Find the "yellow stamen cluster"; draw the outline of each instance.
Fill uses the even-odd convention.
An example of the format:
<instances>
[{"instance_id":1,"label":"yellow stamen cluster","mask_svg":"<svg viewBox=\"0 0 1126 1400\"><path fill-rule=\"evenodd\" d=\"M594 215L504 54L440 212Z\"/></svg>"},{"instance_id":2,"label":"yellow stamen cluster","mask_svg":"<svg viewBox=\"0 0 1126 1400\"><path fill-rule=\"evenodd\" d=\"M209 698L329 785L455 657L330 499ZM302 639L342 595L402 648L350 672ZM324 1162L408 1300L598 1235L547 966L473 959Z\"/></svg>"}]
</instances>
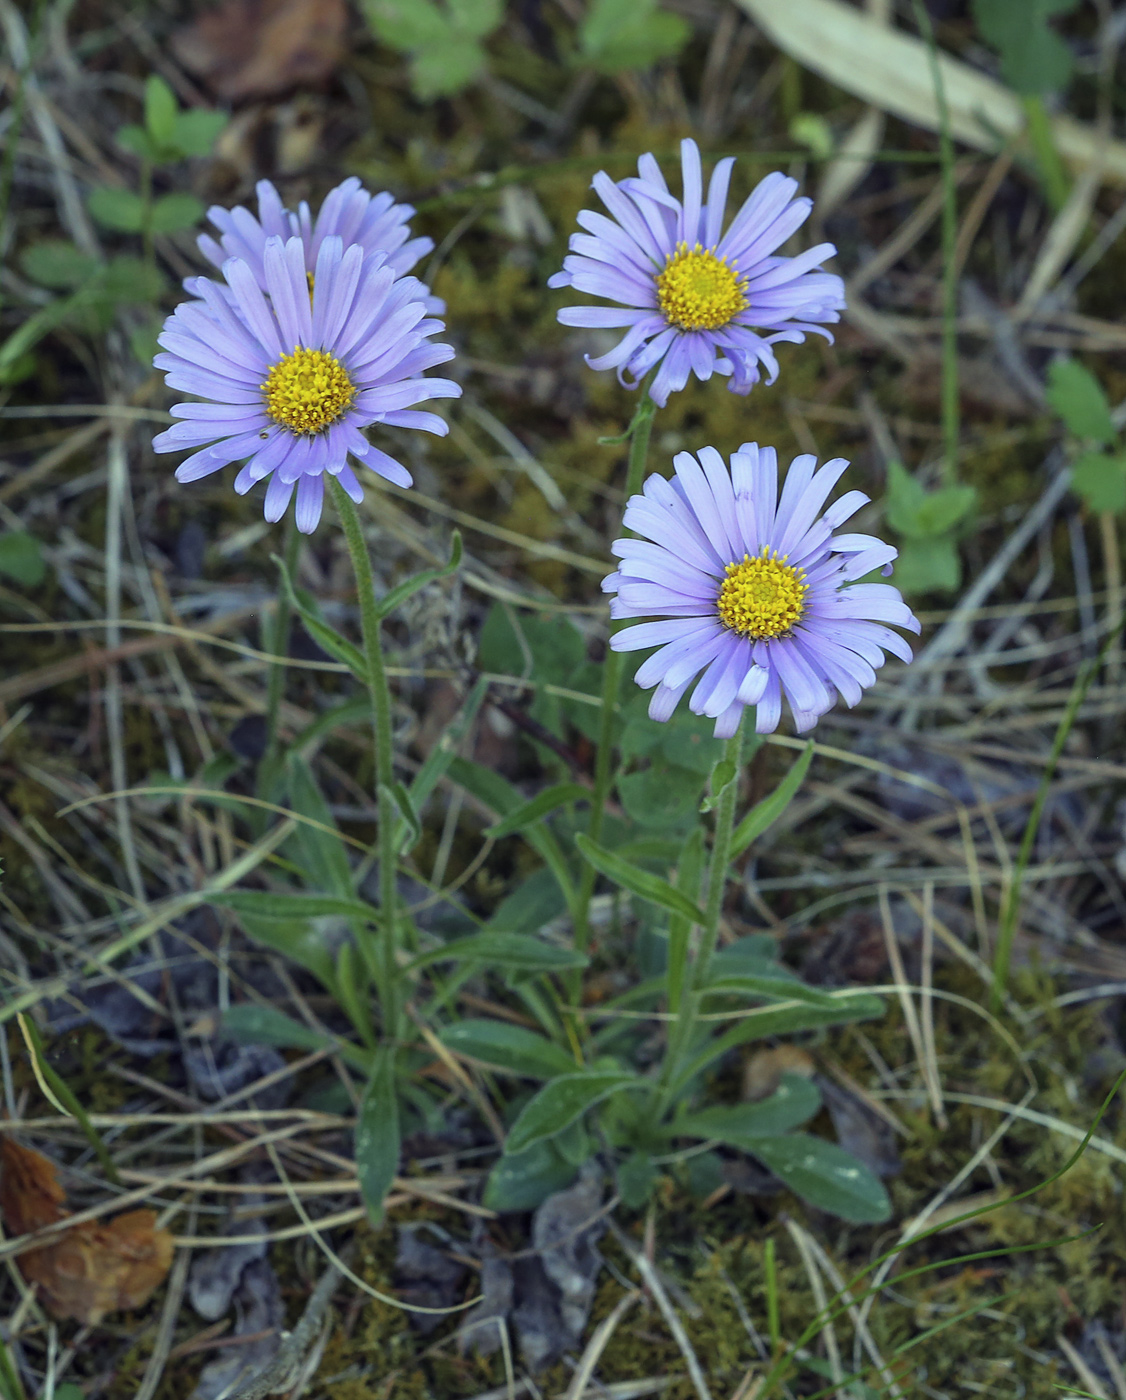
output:
<instances>
[{"instance_id":1,"label":"yellow stamen cluster","mask_svg":"<svg viewBox=\"0 0 1126 1400\"><path fill-rule=\"evenodd\" d=\"M337 421L354 400L355 389L345 369L335 357L325 351L296 347L292 354L284 355L270 368L266 381L261 387L265 395L267 413L271 419L297 435L313 435L323 431Z\"/></svg>"},{"instance_id":2,"label":"yellow stamen cluster","mask_svg":"<svg viewBox=\"0 0 1126 1400\"><path fill-rule=\"evenodd\" d=\"M748 305L743 282L734 267L697 243L693 250L682 241L670 256L664 269L657 278L657 292L660 309L668 322L684 330L715 330L725 325Z\"/></svg>"},{"instance_id":3,"label":"yellow stamen cluster","mask_svg":"<svg viewBox=\"0 0 1126 1400\"><path fill-rule=\"evenodd\" d=\"M717 600L717 611L723 624L740 635L755 640L775 638L789 632L802 617L808 584L804 582L804 570L785 563L786 556L771 555L764 546L761 554L752 559L746 554L742 562L728 564Z\"/></svg>"}]
</instances>

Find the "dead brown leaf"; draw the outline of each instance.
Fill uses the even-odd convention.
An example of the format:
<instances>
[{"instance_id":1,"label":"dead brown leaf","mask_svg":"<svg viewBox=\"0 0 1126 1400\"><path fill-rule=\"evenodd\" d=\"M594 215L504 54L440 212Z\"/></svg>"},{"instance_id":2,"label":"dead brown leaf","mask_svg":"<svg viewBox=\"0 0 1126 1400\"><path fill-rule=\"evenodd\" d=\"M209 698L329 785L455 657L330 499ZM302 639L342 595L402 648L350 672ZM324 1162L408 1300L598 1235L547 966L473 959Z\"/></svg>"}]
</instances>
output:
<instances>
[{"instance_id":1,"label":"dead brown leaf","mask_svg":"<svg viewBox=\"0 0 1126 1400\"><path fill-rule=\"evenodd\" d=\"M750 1056L744 1067L743 1090L743 1100L755 1102L767 1098L776 1091L785 1072L808 1078L812 1077L815 1071L814 1061L807 1051L797 1046L783 1044L773 1048L761 1049Z\"/></svg>"},{"instance_id":2,"label":"dead brown leaf","mask_svg":"<svg viewBox=\"0 0 1126 1400\"><path fill-rule=\"evenodd\" d=\"M56 1318L71 1318L85 1325L96 1325L109 1311L141 1307L164 1279L171 1265L173 1245L171 1233L157 1228L155 1212L145 1209L125 1213L108 1222L88 1221L72 1227L41 1247L18 1256L17 1262L26 1281L37 1288L40 1299ZM0 1209L6 1230L15 1235L27 1234L65 1218L69 1214L54 1163L44 1155L24 1147L6 1135L0 1143Z\"/></svg>"},{"instance_id":3,"label":"dead brown leaf","mask_svg":"<svg viewBox=\"0 0 1126 1400\"><path fill-rule=\"evenodd\" d=\"M199 17L194 23L175 32L171 42L173 53L188 71L208 84L218 97L233 102L277 96L295 88L325 82L342 58L348 16L345 0L229 0Z\"/></svg>"}]
</instances>

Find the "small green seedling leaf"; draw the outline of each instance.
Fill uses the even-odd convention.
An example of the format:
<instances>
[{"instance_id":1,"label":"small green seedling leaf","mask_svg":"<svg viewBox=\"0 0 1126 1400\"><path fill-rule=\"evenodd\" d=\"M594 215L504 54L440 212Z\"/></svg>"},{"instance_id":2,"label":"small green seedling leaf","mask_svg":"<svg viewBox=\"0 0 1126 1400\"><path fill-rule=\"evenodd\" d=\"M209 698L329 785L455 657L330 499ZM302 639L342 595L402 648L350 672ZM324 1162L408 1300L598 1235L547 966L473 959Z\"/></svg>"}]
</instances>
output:
<instances>
[{"instance_id":1,"label":"small green seedling leaf","mask_svg":"<svg viewBox=\"0 0 1126 1400\"><path fill-rule=\"evenodd\" d=\"M593 867L616 884L641 898L701 925L705 922L703 913L694 903L667 881L630 863L619 855L605 849L592 841L584 834L578 834L575 839L580 852Z\"/></svg>"},{"instance_id":2,"label":"small green seedling leaf","mask_svg":"<svg viewBox=\"0 0 1126 1400\"><path fill-rule=\"evenodd\" d=\"M807 1121L817 1113L821 1104L821 1094L810 1080L798 1075L784 1074L776 1092L763 1101L711 1108L678 1118L666 1130L669 1136L691 1137L709 1141L716 1141L748 1151L754 1151L753 1141L761 1137L785 1133Z\"/></svg>"},{"instance_id":3,"label":"small green seedling leaf","mask_svg":"<svg viewBox=\"0 0 1126 1400\"><path fill-rule=\"evenodd\" d=\"M0 574L25 588L34 588L43 582L46 575L46 565L42 555L42 548L38 538L25 531L9 531L0 534Z\"/></svg>"},{"instance_id":4,"label":"small green seedling leaf","mask_svg":"<svg viewBox=\"0 0 1126 1400\"><path fill-rule=\"evenodd\" d=\"M738 857L783 814L797 793L811 764L814 751L814 741L810 740L775 791L755 805L738 824L732 836L731 859Z\"/></svg>"},{"instance_id":5,"label":"small green seedling leaf","mask_svg":"<svg viewBox=\"0 0 1126 1400\"><path fill-rule=\"evenodd\" d=\"M68 290L81 287L100 271L101 265L95 257L82 252L72 243L64 239L46 238L31 243L22 253L19 260L21 270L30 280L42 286L59 290Z\"/></svg>"},{"instance_id":6,"label":"small green seedling leaf","mask_svg":"<svg viewBox=\"0 0 1126 1400\"><path fill-rule=\"evenodd\" d=\"M551 1195L568 1187L575 1178L577 1168L560 1153L553 1141L541 1141L527 1151L516 1154L504 1153L494 1166L488 1177L482 1199L484 1207L500 1212L533 1211Z\"/></svg>"},{"instance_id":7,"label":"small green seedling leaf","mask_svg":"<svg viewBox=\"0 0 1126 1400\"><path fill-rule=\"evenodd\" d=\"M656 1184L658 1176L657 1170L650 1154L636 1150L617 1167L617 1192L628 1209L641 1210L648 1201Z\"/></svg>"},{"instance_id":8,"label":"small green seedling leaf","mask_svg":"<svg viewBox=\"0 0 1126 1400\"><path fill-rule=\"evenodd\" d=\"M151 214L151 226L154 234L168 234L192 228L201 220L205 212L203 204L195 196L185 193L172 193L161 196L153 204Z\"/></svg>"},{"instance_id":9,"label":"small green seedling leaf","mask_svg":"<svg viewBox=\"0 0 1126 1400\"><path fill-rule=\"evenodd\" d=\"M201 108L196 108L178 113L174 125L170 144L184 157L202 157L210 154L216 141L228 124L229 118L225 113Z\"/></svg>"},{"instance_id":10,"label":"small green seedling leaf","mask_svg":"<svg viewBox=\"0 0 1126 1400\"><path fill-rule=\"evenodd\" d=\"M177 101L168 84L159 76L153 74L146 80L144 98L144 115L145 129L157 147L169 146L173 135L178 109Z\"/></svg>"},{"instance_id":11,"label":"small green seedling leaf","mask_svg":"<svg viewBox=\"0 0 1126 1400\"><path fill-rule=\"evenodd\" d=\"M580 25L578 35L580 52L584 61L599 71L610 74L648 67L679 52L691 35L691 27L683 18L658 8L656 0L592 0Z\"/></svg>"},{"instance_id":12,"label":"small green seedling leaf","mask_svg":"<svg viewBox=\"0 0 1126 1400\"><path fill-rule=\"evenodd\" d=\"M544 1086L525 1106L510 1130L506 1142L506 1151L513 1153L525 1151L538 1142L561 1132L579 1119L587 1111L613 1094L628 1088L638 1089L651 1087L649 1083L627 1070L591 1070L561 1075Z\"/></svg>"},{"instance_id":13,"label":"small green seedling leaf","mask_svg":"<svg viewBox=\"0 0 1126 1400\"><path fill-rule=\"evenodd\" d=\"M499 24L503 18L504 0L446 0L453 26L458 32L480 38L490 34Z\"/></svg>"},{"instance_id":14,"label":"small green seedling leaf","mask_svg":"<svg viewBox=\"0 0 1126 1400\"><path fill-rule=\"evenodd\" d=\"M1101 385L1088 368L1076 359L1058 359L1051 364L1048 371L1047 402L1063 420L1069 432L1079 439L1109 445L1116 440L1117 434L1111 415L1110 406Z\"/></svg>"},{"instance_id":15,"label":"small green seedling leaf","mask_svg":"<svg viewBox=\"0 0 1126 1400\"><path fill-rule=\"evenodd\" d=\"M373 1070L361 1102L355 1137L356 1164L362 1198L373 1223L378 1224L382 1218L384 1201L398 1171L400 1152L400 1135L395 1080L394 1050L382 1047L376 1054Z\"/></svg>"},{"instance_id":16,"label":"small green seedling leaf","mask_svg":"<svg viewBox=\"0 0 1126 1400\"><path fill-rule=\"evenodd\" d=\"M572 1073L577 1069L575 1059L569 1052L531 1029L501 1021L472 1018L455 1022L442 1029L438 1037L444 1046L456 1054L513 1075L535 1079L547 1079Z\"/></svg>"},{"instance_id":17,"label":"small green seedling leaf","mask_svg":"<svg viewBox=\"0 0 1126 1400\"><path fill-rule=\"evenodd\" d=\"M808 148L815 157L825 159L832 155L834 148L834 140L831 127L823 115L813 112L800 112L793 117L789 125L789 132L794 141Z\"/></svg>"},{"instance_id":18,"label":"small green seedling leaf","mask_svg":"<svg viewBox=\"0 0 1126 1400\"><path fill-rule=\"evenodd\" d=\"M976 503L976 491L970 486L951 486L928 493L900 462L892 460L888 465L888 485L887 516L889 525L898 533L911 539L928 538L948 532L972 512Z\"/></svg>"},{"instance_id":19,"label":"small green seedling leaf","mask_svg":"<svg viewBox=\"0 0 1126 1400\"><path fill-rule=\"evenodd\" d=\"M89 210L94 219L104 227L120 232L139 233L144 225L145 205L141 197L132 191L115 189L107 187L97 187L91 191L87 201Z\"/></svg>"},{"instance_id":20,"label":"small green seedling leaf","mask_svg":"<svg viewBox=\"0 0 1126 1400\"><path fill-rule=\"evenodd\" d=\"M1089 509L1098 512L1123 513L1126 509L1126 456L1087 451L1079 456L1071 470L1072 485Z\"/></svg>"},{"instance_id":21,"label":"small green seedling leaf","mask_svg":"<svg viewBox=\"0 0 1126 1400\"><path fill-rule=\"evenodd\" d=\"M724 759L717 764L712 774L708 792L701 800L699 806L699 813L705 814L713 810L718 802L720 794L736 777L736 765L730 760Z\"/></svg>"},{"instance_id":22,"label":"small green seedling leaf","mask_svg":"<svg viewBox=\"0 0 1126 1400\"><path fill-rule=\"evenodd\" d=\"M364 10L371 27L382 42L410 56L411 85L416 95L424 100L453 95L465 89L485 71L487 55L480 42L497 26L503 15L502 0L447 0L442 6L430 0L364 0Z\"/></svg>"},{"instance_id":23,"label":"small green seedling leaf","mask_svg":"<svg viewBox=\"0 0 1126 1400\"><path fill-rule=\"evenodd\" d=\"M961 563L954 535L943 535L930 538L906 539L902 543L896 564L895 581L904 594L910 595L932 591L950 592L957 588L961 579Z\"/></svg>"},{"instance_id":24,"label":"small green seedling leaf","mask_svg":"<svg viewBox=\"0 0 1126 1400\"><path fill-rule=\"evenodd\" d=\"M463 551L462 539L459 531L454 530L452 535L450 560L445 566L425 570L392 588L377 604L379 618L385 618L396 608L424 587L435 581L449 576L455 572L460 564Z\"/></svg>"}]
</instances>

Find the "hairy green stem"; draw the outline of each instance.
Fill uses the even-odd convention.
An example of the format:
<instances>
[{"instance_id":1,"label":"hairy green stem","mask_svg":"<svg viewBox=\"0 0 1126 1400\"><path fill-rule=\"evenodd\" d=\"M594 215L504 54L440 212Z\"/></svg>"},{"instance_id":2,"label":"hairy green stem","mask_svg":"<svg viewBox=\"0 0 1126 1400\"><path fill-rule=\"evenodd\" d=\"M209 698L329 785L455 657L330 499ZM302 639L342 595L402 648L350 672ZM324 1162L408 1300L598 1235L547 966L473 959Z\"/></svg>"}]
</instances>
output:
<instances>
[{"instance_id":1,"label":"hairy green stem","mask_svg":"<svg viewBox=\"0 0 1126 1400\"><path fill-rule=\"evenodd\" d=\"M951 136L950 117L933 26L923 0L912 0L917 24L927 44L938 115L942 186L943 190L942 231L943 263L942 302L943 335L942 344L942 419L944 443L944 485L951 486L957 484L960 435L960 402L957 351L957 277L956 248L958 234L954 144Z\"/></svg>"},{"instance_id":2,"label":"hairy green stem","mask_svg":"<svg viewBox=\"0 0 1126 1400\"><path fill-rule=\"evenodd\" d=\"M378 853L380 904L382 923L380 944L375 958L368 961L379 993L384 1036L395 1042L400 1037L402 1015L397 964L396 873L395 831L399 817L392 793L393 765L391 700L381 648L381 619L375 597L373 574L357 508L334 475L327 478L341 520L357 584L368 686L371 698L376 760L376 792L378 812Z\"/></svg>"},{"instance_id":3,"label":"hairy green stem","mask_svg":"<svg viewBox=\"0 0 1126 1400\"><path fill-rule=\"evenodd\" d=\"M588 834L594 843L600 840L605 808L614 778L614 730L624 664L623 654L608 649L604 664L600 719ZM656 405L643 386L641 398L631 424L625 495L627 500L641 490ZM586 862L581 875L574 914L574 938L576 950L585 952L589 943L589 908L596 877L595 869ZM577 997L579 979L577 975L572 990Z\"/></svg>"},{"instance_id":4,"label":"hairy green stem","mask_svg":"<svg viewBox=\"0 0 1126 1400\"><path fill-rule=\"evenodd\" d=\"M280 708L284 693L291 613L286 580L283 576L279 581L270 648L278 659L270 668L267 684L267 731L264 767L267 772L272 772L278 760L278 728ZM287 575L295 582L299 539L293 514L289 513L286 518L283 551Z\"/></svg>"}]
</instances>

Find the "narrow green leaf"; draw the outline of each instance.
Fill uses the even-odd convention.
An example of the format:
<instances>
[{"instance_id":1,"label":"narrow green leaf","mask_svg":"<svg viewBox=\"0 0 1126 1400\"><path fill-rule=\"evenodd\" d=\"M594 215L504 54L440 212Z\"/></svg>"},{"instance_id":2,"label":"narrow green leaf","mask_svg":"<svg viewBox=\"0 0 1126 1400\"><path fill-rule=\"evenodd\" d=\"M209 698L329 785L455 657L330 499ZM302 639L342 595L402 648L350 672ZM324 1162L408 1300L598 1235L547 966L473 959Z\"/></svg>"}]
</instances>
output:
<instances>
[{"instance_id":1,"label":"narrow green leaf","mask_svg":"<svg viewBox=\"0 0 1126 1400\"><path fill-rule=\"evenodd\" d=\"M811 739L775 791L755 805L737 825L732 837L731 859L738 857L781 816L795 796L809 769L814 754L814 743Z\"/></svg>"},{"instance_id":2,"label":"narrow green leaf","mask_svg":"<svg viewBox=\"0 0 1126 1400\"><path fill-rule=\"evenodd\" d=\"M665 1129L669 1136L682 1136L717 1141L752 1152L751 1140L764 1136L784 1133L805 1122L817 1113L821 1104L821 1095L812 1081L799 1075L784 1074L776 1092L760 1102L710 1108L678 1118Z\"/></svg>"},{"instance_id":3,"label":"narrow green leaf","mask_svg":"<svg viewBox=\"0 0 1126 1400\"><path fill-rule=\"evenodd\" d=\"M885 1188L869 1168L838 1145L804 1132L777 1136L761 1137L745 1144L745 1150L762 1162L797 1195L811 1205L846 1220L858 1223L882 1223L890 1217L891 1207Z\"/></svg>"},{"instance_id":4,"label":"narrow green leaf","mask_svg":"<svg viewBox=\"0 0 1126 1400\"><path fill-rule=\"evenodd\" d=\"M574 783L561 783L548 788L522 804L493 826L487 829L486 835L497 839L517 833L543 820L548 814L569 803L590 799L590 789Z\"/></svg>"},{"instance_id":5,"label":"narrow green leaf","mask_svg":"<svg viewBox=\"0 0 1126 1400\"><path fill-rule=\"evenodd\" d=\"M572 1073L577 1069L575 1059L569 1052L531 1029L506 1022L471 1018L450 1024L440 1031L439 1040L453 1053L511 1074L534 1079L546 1079Z\"/></svg>"},{"instance_id":6,"label":"narrow green leaf","mask_svg":"<svg viewBox=\"0 0 1126 1400\"><path fill-rule=\"evenodd\" d=\"M833 1010L840 1004L828 990L808 986L779 966L773 974L769 972L757 974L732 973L710 976L705 986L699 989L707 995L745 996L754 998L796 1001L808 1006Z\"/></svg>"},{"instance_id":7,"label":"narrow green leaf","mask_svg":"<svg viewBox=\"0 0 1126 1400\"><path fill-rule=\"evenodd\" d=\"M312 1051L331 1048L353 1067L366 1073L372 1066L372 1056L353 1044L319 1032L295 1020L273 1007L248 1003L241 1003L228 1008L222 1019L223 1028L234 1040L248 1044L261 1044Z\"/></svg>"},{"instance_id":8,"label":"narrow green leaf","mask_svg":"<svg viewBox=\"0 0 1126 1400\"><path fill-rule=\"evenodd\" d=\"M334 963L323 933L310 922L267 918L247 912L238 913L238 920L246 934L266 947L281 954L314 974L327 990L335 994L337 990Z\"/></svg>"},{"instance_id":9,"label":"narrow green leaf","mask_svg":"<svg viewBox=\"0 0 1126 1400\"><path fill-rule=\"evenodd\" d=\"M735 779L736 773L735 763L725 759L718 762L713 771L708 791L702 798L699 805L700 814L706 814L714 809L723 790Z\"/></svg>"},{"instance_id":10,"label":"narrow green leaf","mask_svg":"<svg viewBox=\"0 0 1126 1400\"><path fill-rule=\"evenodd\" d=\"M362 651L323 620L296 590L290 577L285 562L278 555L271 555L272 560L280 570L290 605L299 615L314 641L338 661L348 666L359 681L367 688L368 682L367 664Z\"/></svg>"},{"instance_id":11,"label":"narrow green leaf","mask_svg":"<svg viewBox=\"0 0 1126 1400\"><path fill-rule=\"evenodd\" d=\"M445 566L422 571L391 589L377 604L378 617L384 618L417 592L431 583L451 575L459 568L463 552L462 537L456 529L452 532L450 561Z\"/></svg>"},{"instance_id":12,"label":"narrow green leaf","mask_svg":"<svg viewBox=\"0 0 1126 1400\"><path fill-rule=\"evenodd\" d=\"M355 1136L356 1163L361 1193L371 1221L377 1225L383 1217L383 1202L398 1171L401 1146L395 1080L395 1059L393 1050L385 1047L376 1052L374 1067L361 1103Z\"/></svg>"},{"instance_id":13,"label":"narrow green leaf","mask_svg":"<svg viewBox=\"0 0 1126 1400\"><path fill-rule=\"evenodd\" d=\"M376 908L359 899L312 893L278 893L266 891L230 890L216 894L212 902L240 913L247 913L267 919L306 919L331 916L377 922L380 916Z\"/></svg>"},{"instance_id":14,"label":"narrow green leaf","mask_svg":"<svg viewBox=\"0 0 1126 1400\"><path fill-rule=\"evenodd\" d=\"M349 900L354 898L353 876L346 849L336 829L336 824L307 762L297 755L290 753L287 763L290 804L294 811L319 824L315 827L305 823L299 824L293 840L300 851L302 861L312 887Z\"/></svg>"},{"instance_id":15,"label":"narrow green leaf","mask_svg":"<svg viewBox=\"0 0 1126 1400\"><path fill-rule=\"evenodd\" d=\"M422 832L421 823L408 791L401 781L395 779L386 789L400 815L401 823L398 829L401 834L405 831L406 845L396 843L396 850L400 852L412 850L421 837Z\"/></svg>"},{"instance_id":16,"label":"narrow green leaf","mask_svg":"<svg viewBox=\"0 0 1126 1400\"><path fill-rule=\"evenodd\" d=\"M616 884L641 898L658 905L697 924L704 924L704 915L694 903L667 881L633 865L616 854L607 850L593 842L581 832L575 839L580 852L593 867Z\"/></svg>"},{"instance_id":17,"label":"narrow green leaf","mask_svg":"<svg viewBox=\"0 0 1126 1400\"><path fill-rule=\"evenodd\" d=\"M157 75L151 75L146 79L144 97L144 117L146 130L156 145L163 147L169 144L173 134L178 108L176 98L167 83Z\"/></svg>"},{"instance_id":18,"label":"narrow green leaf","mask_svg":"<svg viewBox=\"0 0 1126 1400\"><path fill-rule=\"evenodd\" d=\"M485 963L495 966L498 970L545 972L588 965L589 960L585 955L574 950L552 945L530 935L489 931L455 939L436 949L429 950L411 960L405 971L415 971L432 964L448 960Z\"/></svg>"},{"instance_id":19,"label":"narrow green leaf","mask_svg":"<svg viewBox=\"0 0 1126 1400\"><path fill-rule=\"evenodd\" d=\"M536 1143L563 1131L590 1109L615 1093L627 1089L652 1088L651 1084L630 1072L619 1070L586 1070L580 1072L561 1075L547 1084L526 1104L508 1133L505 1150L511 1154L525 1151Z\"/></svg>"}]
</instances>

